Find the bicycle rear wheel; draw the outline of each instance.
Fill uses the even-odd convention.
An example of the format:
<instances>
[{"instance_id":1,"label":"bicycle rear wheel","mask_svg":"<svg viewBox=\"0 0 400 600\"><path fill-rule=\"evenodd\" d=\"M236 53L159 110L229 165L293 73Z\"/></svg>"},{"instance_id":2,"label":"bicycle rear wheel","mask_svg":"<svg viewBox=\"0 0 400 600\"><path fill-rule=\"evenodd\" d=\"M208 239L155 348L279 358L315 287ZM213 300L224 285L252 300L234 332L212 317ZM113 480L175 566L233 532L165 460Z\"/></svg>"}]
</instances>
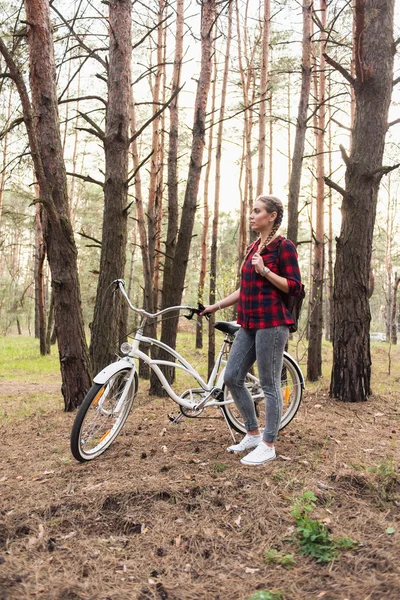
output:
<instances>
[{"instance_id":1,"label":"bicycle rear wheel","mask_svg":"<svg viewBox=\"0 0 400 600\"><path fill-rule=\"evenodd\" d=\"M76 460L83 462L92 460L102 454L116 438L123 426L130 412L138 387L138 377L135 371L132 379L132 367L127 367L111 376L104 384L93 384L79 409L74 422L71 434L70 443L71 451Z\"/></svg>"},{"instance_id":2,"label":"bicycle rear wheel","mask_svg":"<svg viewBox=\"0 0 400 600\"><path fill-rule=\"evenodd\" d=\"M296 414L301 403L303 390L303 380L297 364L289 355L285 354L283 360L283 366L281 376L281 391L283 407L280 428L281 430L289 424ZM254 401L256 413L260 427L265 427L265 398L258 377L257 368L255 364L251 371L247 373L245 383ZM224 401L232 400L232 403L222 405L222 408L231 427L239 433L246 433L242 417L232 398L227 386L224 385Z\"/></svg>"}]
</instances>

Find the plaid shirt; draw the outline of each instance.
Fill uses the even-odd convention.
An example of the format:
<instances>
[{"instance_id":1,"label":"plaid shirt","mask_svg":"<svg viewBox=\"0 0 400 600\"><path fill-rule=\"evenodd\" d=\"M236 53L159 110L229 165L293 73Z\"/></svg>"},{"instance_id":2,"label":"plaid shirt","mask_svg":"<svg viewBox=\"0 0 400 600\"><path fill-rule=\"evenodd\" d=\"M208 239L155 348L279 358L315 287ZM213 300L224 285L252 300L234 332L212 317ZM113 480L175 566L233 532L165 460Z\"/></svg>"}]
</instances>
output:
<instances>
[{"instance_id":1,"label":"plaid shirt","mask_svg":"<svg viewBox=\"0 0 400 600\"><path fill-rule=\"evenodd\" d=\"M241 271L241 281L238 305L238 316L237 321L241 326L251 329L260 329L292 324L293 320L283 301L284 294L265 277L257 273L250 261L259 247L259 239L247 248L246 256ZM301 289L301 278L298 264L296 248L293 243L282 236L278 236L263 249L261 253L265 265L273 272L287 279L289 290L289 295L297 296Z\"/></svg>"}]
</instances>

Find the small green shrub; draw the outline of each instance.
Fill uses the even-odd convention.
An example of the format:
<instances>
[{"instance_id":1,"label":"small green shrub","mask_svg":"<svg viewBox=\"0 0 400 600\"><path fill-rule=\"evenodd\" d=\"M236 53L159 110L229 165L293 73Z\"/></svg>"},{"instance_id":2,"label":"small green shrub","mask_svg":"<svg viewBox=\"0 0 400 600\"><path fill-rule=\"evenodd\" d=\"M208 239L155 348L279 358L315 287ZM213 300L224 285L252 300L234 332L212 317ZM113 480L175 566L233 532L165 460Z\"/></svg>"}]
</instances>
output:
<instances>
[{"instance_id":1,"label":"small green shrub","mask_svg":"<svg viewBox=\"0 0 400 600\"><path fill-rule=\"evenodd\" d=\"M326 525L316 520L310 518L309 514L314 510L317 499L312 492L305 492L296 502L291 512L297 523L297 538L301 548L300 554L312 556L318 563L326 563L330 562L336 558L339 550L350 549L354 547L357 543L349 538L332 538Z\"/></svg>"},{"instance_id":2,"label":"small green shrub","mask_svg":"<svg viewBox=\"0 0 400 600\"><path fill-rule=\"evenodd\" d=\"M269 564L277 564L282 566L288 569L292 568L295 564L295 559L293 554L281 553L274 549L268 549L270 550L265 550L264 555L265 562Z\"/></svg>"},{"instance_id":3,"label":"small green shrub","mask_svg":"<svg viewBox=\"0 0 400 600\"><path fill-rule=\"evenodd\" d=\"M283 600L283 592L279 590L273 591L261 590L252 595L249 600Z\"/></svg>"},{"instance_id":4,"label":"small green shrub","mask_svg":"<svg viewBox=\"0 0 400 600\"><path fill-rule=\"evenodd\" d=\"M218 462L214 464L213 469L215 473L223 473L227 468L228 470L228 465L224 463L220 462Z\"/></svg>"}]
</instances>

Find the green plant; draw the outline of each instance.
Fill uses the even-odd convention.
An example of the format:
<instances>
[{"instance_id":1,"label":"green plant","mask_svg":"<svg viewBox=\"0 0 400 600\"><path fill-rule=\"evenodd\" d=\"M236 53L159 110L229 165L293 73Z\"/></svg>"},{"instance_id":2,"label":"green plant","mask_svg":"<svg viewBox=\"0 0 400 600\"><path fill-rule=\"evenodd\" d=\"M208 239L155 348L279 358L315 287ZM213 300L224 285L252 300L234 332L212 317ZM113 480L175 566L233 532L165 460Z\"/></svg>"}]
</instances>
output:
<instances>
[{"instance_id":1,"label":"green plant","mask_svg":"<svg viewBox=\"0 0 400 600\"><path fill-rule=\"evenodd\" d=\"M265 550L264 555L265 562L271 564L277 564L282 566L288 569L292 568L295 564L295 560L293 554L281 553L274 549L268 549L270 550Z\"/></svg>"},{"instance_id":2,"label":"green plant","mask_svg":"<svg viewBox=\"0 0 400 600\"><path fill-rule=\"evenodd\" d=\"M253 595L251 597L249 600L283 600L283 593L281 590L271 591L264 590L260 590Z\"/></svg>"},{"instance_id":3,"label":"green plant","mask_svg":"<svg viewBox=\"0 0 400 600\"><path fill-rule=\"evenodd\" d=\"M297 538L301 547L300 554L312 556L317 562L322 563L330 562L336 558L339 550L350 549L356 545L356 542L347 537L341 538L332 538L326 525L314 519L310 518L309 514L314 510L317 499L312 492L306 492L298 498L291 512L297 523Z\"/></svg>"},{"instance_id":4,"label":"green plant","mask_svg":"<svg viewBox=\"0 0 400 600\"><path fill-rule=\"evenodd\" d=\"M393 457L394 456L390 455L387 460L379 462L377 465L373 466L367 467L367 472L377 474L385 478L392 478L398 475L398 473L393 462Z\"/></svg>"},{"instance_id":5,"label":"green plant","mask_svg":"<svg viewBox=\"0 0 400 600\"><path fill-rule=\"evenodd\" d=\"M223 473L227 468L228 470L228 465L224 463L218 462L213 465L213 469L215 473Z\"/></svg>"}]
</instances>

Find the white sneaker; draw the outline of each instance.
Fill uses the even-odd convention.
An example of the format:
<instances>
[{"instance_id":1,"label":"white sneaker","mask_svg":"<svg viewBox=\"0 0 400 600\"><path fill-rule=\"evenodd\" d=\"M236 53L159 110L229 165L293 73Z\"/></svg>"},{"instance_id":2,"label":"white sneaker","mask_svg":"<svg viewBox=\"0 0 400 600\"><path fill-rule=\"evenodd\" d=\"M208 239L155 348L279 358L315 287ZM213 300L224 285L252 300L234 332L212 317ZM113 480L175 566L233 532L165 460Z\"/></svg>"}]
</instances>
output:
<instances>
[{"instance_id":1,"label":"white sneaker","mask_svg":"<svg viewBox=\"0 0 400 600\"><path fill-rule=\"evenodd\" d=\"M260 465L273 460L276 458L275 448L266 445L266 444L262 442L257 445L257 447L245 457L240 460L241 463L245 465L254 466Z\"/></svg>"},{"instance_id":2,"label":"white sneaker","mask_svg":"<svg viewBox=\"0 0 400 600\"><path fill-rule=\"evenodd\" d=\"M244 451L255 447L259 445L262 439L261 434L257 435L252 435L246 434L246 436L237 444L231 446L227 448L227 452L244 452Z\"/></svg>"}]
</instances>

